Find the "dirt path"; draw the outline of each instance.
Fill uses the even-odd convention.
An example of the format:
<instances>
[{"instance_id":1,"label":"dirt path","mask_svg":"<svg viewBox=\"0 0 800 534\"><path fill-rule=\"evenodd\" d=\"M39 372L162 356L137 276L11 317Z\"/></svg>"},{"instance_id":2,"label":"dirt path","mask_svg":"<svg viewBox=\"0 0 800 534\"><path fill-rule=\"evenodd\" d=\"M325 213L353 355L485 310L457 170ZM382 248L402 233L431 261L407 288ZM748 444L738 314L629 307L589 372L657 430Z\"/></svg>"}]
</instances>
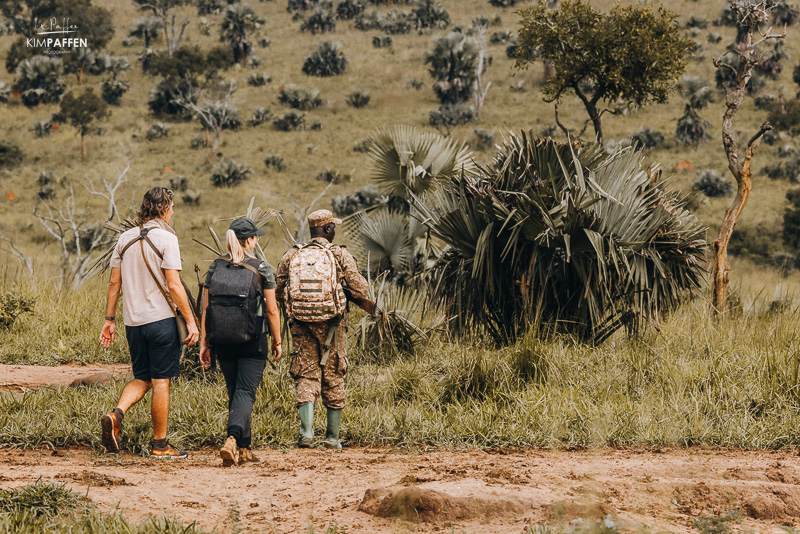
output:
<instances>
[{"instance_id":1,"label":"dirt path","mask_svg":"<svg viewBox=\"0 0 800 534\"><path fill-rule=\"evenodd\" d=\"M609 513L624 520L681 533L696 532L689 521L703 511L740 509L745 517L739 528L750 528L759 533L782 533L775 523L797 525L800 521L800 459L795 451L755 451L684 449L674 450L593 449L578 451L531 450L443 451L413 452L382 449L349 448L339 453L317 450L257 450L262 463L223 469L213 449L193 451L188 461L162 461L126 454L111 456L80 448L56 452L0 450L0 486L11 487L32 483L41 475L44 480L64 482L87 496L106 510L118 504L128 517L140 519L151 514L169 515L226 531L230 529L230 509L238 509L243 529L248 532L306 532L311 521L319 533L332 523L349 532L412 532L463 531L471 533L521 533L527 525L583 516L602 517Z\"/></svg>"},{"instance_id":2,"label":"dirt path","mask_svg":"<svg viewBox=\"0 0 800 534\"><path fill-rule=\"evenodd\" d=\"M104 381L112 378L122 378L128 375L131 370L130 364L104 364L99 363L88 365L69 364L58 366L16 365L0 364L0 390L8 390L22 393L29 390L45 386L64 384L68 385L76 380L87 379L93 382Z\"/></svg>"}]
</instances>

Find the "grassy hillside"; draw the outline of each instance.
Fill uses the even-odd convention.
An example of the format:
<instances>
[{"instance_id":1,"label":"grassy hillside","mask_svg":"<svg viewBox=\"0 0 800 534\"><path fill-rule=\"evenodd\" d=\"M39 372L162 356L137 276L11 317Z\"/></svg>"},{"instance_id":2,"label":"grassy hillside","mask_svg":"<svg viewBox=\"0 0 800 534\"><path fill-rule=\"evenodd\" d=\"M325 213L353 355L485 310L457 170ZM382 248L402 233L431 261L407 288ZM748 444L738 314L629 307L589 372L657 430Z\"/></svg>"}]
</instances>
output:
<instances>
[{"instance_id":1,"label":"grassy hillside","mask_svg":"<svg viewBox=\"0 0 800 534\"><path fill-rule=\"evenodd\" d=\"M350 182L334 185L316 207L329 207L332 196L350 192L370 182L366 157L352 146L378 128L402 123L428 129L428 114L438 107L423 58L434 36L444 34L455 26L467 27L474 18L482 15L493 21L488 33L505 30L516 33L519 18L512 9L493 8L487 0L442 0L452 19L450 28L427 35L395 35L392 48L373 48L372 40L380 31L361 32L351 22L339 21L333 34L315 35L303 33L286 8L286 0L253 3L254 9L267 20L253 41L267 40L269 44L256 50L262 64L252 68L233 67L222 74L238 84L234 99L244 122L256 107L268 107L275 116L288 109L277 100L280 85L291 84L318 89L324 105L306 113L307 124L319 120L322 129L280 133L269 124L223 132L219 155L249 164L254 171L248 181L232 189L212 187L208 166L204 165L205 150L190 149L190 139L203 131L197 122L173 122L167 138L148 141L144 134L157 119L147 109L147 97L157 78L142 73L137 62L141 41L129 47L122 46L134 19L142 16L128 0L94 0L113 12L116 32L107 52L130 57L132 68L122 75L132 86L113 109L103 136L87 136L88 158L82 161L76 130L65 124L48 136L37 138L31 130L32 121L48 119L58 107L54 104L27 109L15 98L2 112L1 135L19 144L25 156L21 167L0 170L1 192L15 192L15 200L0 200L0 233L13 238L26 253L34 255L39 276L53 277L53 256L59 253L32 214L38 191L37 177L42 170L52 171L74 183L79 206L89 205L90 220L103 220L106 209L98 197L91 198L80 184L87 179L114 179L130 161L127 183L121 187L121 210L137 205L143 191L152 184L166 185L172 175L188 176L189 188L203 192L199 206L177 205L174 226L181 237L187 266L208 256L189 238L206 236L205 224L244 211L252 195L260 205L284 211L289 224L294 225L295 211L290 200L304 206L321 192L325 184L314 177L328 169L351 175ZM651 150L647 157L674 177L675 186L688 191L698 169L714 168L726 176L720 129L724 95L717 91L716 102L699 114L712 123L711 141L696 148L682 146L674 141L675 122L683 112L684 102L676 93L668 104L651 106L625 116L605 116L604 125L606 140L624 140L644 126L661 132L667 138L663 147ZM554 125L552 105L543 102L539 90L543 72L539 64L521 72L514 69L503 44L491 45L492 62L486 78L492 82L479 123L456 128L451 136L469 141L476 126L495 132L497 141L508 130L532 129L535 133ZM738 227L779 232L789 181L769 181L759 170L776 159L776 146L761 145L755 161L754 193ZM322 38L341 42L349 64L344 75L316 79L301 73L302 62ZM709 26L694 32L703 49L690 63L686 74L701 76L714 86L712 58L734 39L734 28ZM182 46L208 48L219 43L220 15L197 16L195 7L177 9L178 19L190 19ZM790 77L799 53L795 28L789 27L786 44L790 56L778 81L770 81L762 93L794 95L796 88ZM725 2L705 0L687 2L672 0L663 4L679 12L681 22L693 16L716 20ZM766 112L756 110L749 96L734 124L743 141L766 119ZM763 289L771 276L762 268L734 259L732 280L753 282L755 291ZM709 239L731 199L703 199L697 206L697 215L710 226ZM567 98L561 105L561 121L578 130L587 116L576 98ZM368 89L372 98L367 108L355 109L346 104L346 96L355 89ZM275 264L285 246L275 225L266 251ZM270 74L273 82L261 87L248 86L247 77L256 71ZM264 166L264 157L278 153L287 165L282 173ZM106 76L84 75L83 86L99 89ZM4 253L0 259L13 279L19 262ZM0 36L0 57L4 59L15 36ZM67 91L79 89L74 75L66 75ZM706 40L710 31L722 34L722 41L713 45ZM612 0L594 0L593 5L606 10L613 5ZM782 287L797 287L800 277L795 273ZM12 84L16 76L2 71L0 81ZM478 160L489 161L491 150L475 152ZM691 161L692 170L676 171L677 163ZM421 90L408 86L412 79L423 83ZM62 202L67 192L61 187L55 201ZM203 23L211 24L208 36L201 33Z\"/></svg>"}]
</instances>

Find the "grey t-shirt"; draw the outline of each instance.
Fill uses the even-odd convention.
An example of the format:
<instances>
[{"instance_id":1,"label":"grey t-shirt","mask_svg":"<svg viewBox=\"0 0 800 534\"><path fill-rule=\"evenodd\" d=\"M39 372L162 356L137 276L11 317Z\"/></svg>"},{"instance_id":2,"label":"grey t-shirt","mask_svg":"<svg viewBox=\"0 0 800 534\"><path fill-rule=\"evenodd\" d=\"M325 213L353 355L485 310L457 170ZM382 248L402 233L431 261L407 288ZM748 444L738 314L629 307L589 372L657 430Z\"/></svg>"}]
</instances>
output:
<instances>
[{"instance_id":1,"label":"grey t-shirt","mask_svg":"<svg viewBox=\"0 0 800 534\"><path fill-rule=\"evenodd\" d=\"M139 227L135 227L121 234L115 247L110 262L110 267L121 267L124 325L129 326L140 326L175 316L174 311L175 305L171 298L167 301L150 274L143 260L142 249L139 243L134 243L120 258L120 253L126 245L138 237L140 233ZM148 264L164 290L168 293L164 269L178 270L182 269L178 239L171 227L159 218L144 223L144 228L149 229L148 237L163 256L162 261L146 241L141 241Z\"/></svg>"}]
</instances>

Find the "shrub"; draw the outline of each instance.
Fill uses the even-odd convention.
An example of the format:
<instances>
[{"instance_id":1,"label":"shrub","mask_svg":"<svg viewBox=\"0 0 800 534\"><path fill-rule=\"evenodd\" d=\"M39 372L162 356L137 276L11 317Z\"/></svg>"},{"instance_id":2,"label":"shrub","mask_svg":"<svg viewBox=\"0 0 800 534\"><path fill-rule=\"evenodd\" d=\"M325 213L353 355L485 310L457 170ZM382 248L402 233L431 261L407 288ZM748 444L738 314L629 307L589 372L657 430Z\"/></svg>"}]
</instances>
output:
<instances>
[{"instance_id":1,"label":"shrub","mask_svg":"<svg viewBox=\"0 0 800 534\"><path fill-rule=\"evenodd\" d=\"M49 518L68 511L78 505L81 501L80 495L67 488L65 484L44 482L40 479L33 484L11 489L0 489L0 513L9 514L26 512L32 517L40 517ZM9 295L9 293L0 300L1 308ZM29 532L33 532L36 528L32 528Z\"/></svg>"},{"instance_id":2,"label":"shrub","mask_svg":"<svg viewBox=\"0 0 800 534\"><path fill-rule=\"evenodd\" d=\"M322 105L322 100L319 96L319 91L315 89L307 89L301 88L293 84L288 84L281 86L278 97L279 102L288 105L292 108L306 111L317 108Z\"/></svg>"},{"instance_id":3,"label":"shrub","mask_svg":"<svg viewBox=\"0 0 800 534\"><path fill-rule=\"evenodd\" d=\"M171 126L166 124L158 121L153 123L146 133L145 138L150 141L167 137Z\"/></svg>"},{"instance_id":4,"label":"shrub","mask_svg":"<svg viewBox=\"0 0 800 534\"><path fill-rule=\"evenodd\" d=\"M345 217L373 206L380 204L386 203L388 197L379 193L376 187L372 185L368 185L349 195L341 195L333 197L331 204L333 212L339 217Z\"/></svg>"},{"instance_id":5,"label":"shrub","mask_svg":"<svg viewBox=\"0 0 800 534\"><path fill-rule=\"evenodd\" d=\"M312 121L309 127L309 129L313 131L317 131L322 130L323 125L320 121L316 120Z\"/></svg>"},{"instance_id":6,"label":"shrub","mask_svg":"<svg viewBox=\"0 0 800 534\"><path fill-rule=\"evenodd\" d=\"M190 149L198 149L202 148L206 146L206 142L204 134L199 134L191 138L190 143Z\"/></svg>"},{"instance_id":7,"label":"shrub","mask_svg":"<svg viewBox=\"0 0 800 534\"><path fill-rule=\"evenodd\" d=\"M505 30L500 31L496 31L491 34L489 41L492 44L506 44L512 41L514 37L511 31Z\"/></svg>"},{"instance_id":8,"label":"shrub","mask_svg":"<svg viewBox=\"0 0 800 534\"><path fill-rule=\"evenodd\" d=\"M685 145L694 144L707 141L710 137L708 131L711 126L710 122L701 119L695 110L688 105L684 114L678 120L675 136L678 141Z\"/></svg>"},{"instance_id":9,"label":"shrub","mask_svg":"<svg viewBox=\"0 0 800 534\"><path fill-rule=\"evenodd\" d=\"M41 121L33 120L33 126L31 129L34 133L36 137L40 138L49 135L53 130L53 123L51 119L42 120Z\"/></svg>"},{"instance_id":10,"label":"shrub","mask_svg":"<svg viewBox=\"0 0 800 534\"><path fill-rule=\"evenodd\" d=\"M756 65L754 70L768 78L775 80L778 79L783 69L783 64L781 63L784 59L788 59L789 55L786 53L784 40L776 40L772 45L772 49L768 53L764 54L760 61Z\"/></svg>"},{"instance_id":11,"label":"shrub","mask_svg":"<svg viewBox=\"0 0 800 534\"><path fill-rule=\"evenodd\" d=\"M272 79L270 75L266 73L261 72L259 73L251 73L248 77L247 81L248 85L252 86L257 87L263 86L271 82Z\"/></svg>"},{"instance_id":12,"label":"shrub","mask_svg":"<svg viewBox=\"0 0 800 534\"><path fill-rule=\"evenodd\" d=\"M407 81L406 86L409 89L419 90L424 86L424 82L421 81L416 78L412 78Z\"/></svg>"},{"instance_id":13,"label":"shrub","mask_svg":"<svg viewBox=\"0 0 800 534\"><path fill-rule=\"evenodd\" d=\"M765 166L761 171L771 179L776 180L787 179L795 182L800 183L800 154L795 153L783 159L784 161Z\"/></svg>"},{"instance_id":14,"label":"shrub","mask_svg":"<svg viewBox=\"0 0 800 534\"><path fill-rule=\"evenodd\" d=\"M170 78L162 78L148 96L148 106L153 113L179 117L187 120L191 118L191 114L183 107L176 102L179 98L192 95L194 89L190 81L184 80L178 80ZM193 97L190 100L195 101Z\"/></svg>"},{"instance_id":15,"label":"shrub","mask_svg":"<svg viewBox=\"0 0 800 534\"><path fill-rule=\"evenodd\" d=\"M335 170L327 170L319 173L315 178L318 181L323 181L329 183L338 184L350 181L351 177L349 174L344 174L339 171Z\"/></svg>"},{"instance_id":16,"label":"shrub","mask_svg":"<svg viewBox=\"0 0 800 534\"><path fill-rule=\"evenodd\" d=\"M353 150L356 152L364 153L368 152L371 145L371 138L364 138L354 143Z\"/></svg>"},{"instance_id":17,"label":"shrub","mask_svg":"<svg viewBox=\"0 0 800 534\"><path fill-rule=\"evenodd\" d=\"M797 154L797 148L793 145L788 144L777 147L777 154L779 158L785 158L793 156Z\"/></svg>"},{"instance_id":18,"label":"shrub","mask_svg":"<svg viewBox=\"0 0 800 534\"><path fill-rule=\"evenodd\" d=\"M737 225L735 230L731 236L728 248L729 253L739 256L748 257L759 263L770 263L772 256L777 252L775 248L781 240L780 229L777 225L769 225L764 223L760 223L753 226L743 225Z\"/></svg>"},{"instance_id":19,"label":"shrub","mask_svg":"<svg viewBox=\"0 0 800 534\"><path fill-rule=\"evenodd\" d=\"M227 158L213 167L210 179L214 186L219 187L231 187L237 185L248 178L252 172L247 163L238 163L233 160Z\"/></svg>"},{"instance_id":20,"label":"shrub","mask_svg":"<svg viewBox=\"0 0 800 534\"><path fill-rule=\"evenodd\" d=\"M286 112L280 117L273 120L274 127L279 131L283 131L285 132L299 130L305 128L305 115L292 110Z\"/></svg>"},{"instance_id":21,"label":"shrub","mask_svg":"<svg viewBox=\"0 0 800 534\"><path fill-rule=\"evenodd\" d=\"M38 182L39 188L38 197L45 200L53 199L56 195L56 186L60 180L54 172L42 170L38 177Z\"/></svg>"},{"instance_id":22,"label":"shrub","mask_svg":"<svg viewBox=\"0 0 800 534\"><path fill-rule=\"evenodd\" d=\"M800 99L796 98L784 102L782 105L777 105L773 106L768 114L767 119L773 127L776 132L785 132L793 136L800 133Z\"/></svg>"},{"instance_id":23,"label":"shrub","mask_svg":"<svg viewBox=\"0 0 800 534\"><path fill-rule=\"evenodd\" d=\"M11 98L11 87L7 83L0 81L0 105L7 105Z\"/></svg>"},{"instance_id":24,"label":"shrub","mask_svg":"<svg viewBox=\"0 0 800 534\"><path fill-rule=\"evenodd\" d=\"M374 48L384 48L392 46L393 42L392 36L388 35L382 36L374 36L372 42Z\"/></svg>"},{"instance_id":25,"label":"shrub","mask_svg":"<svg viewBox=\"0 0 800 534\"><path fill-rule=\"evenodd\" d=\"M684 28L687 29L696 28L703 29L707 28L708 24L708 19L704 16L699 16L693 15L688 19L684 25Z\"/></svg>"},{"instance_id":26,"label":"shrub","mask_svg":"<svg viewBox=\"0 0 800 534\"><path fill-rule=\"evenodd\" d=\"M269 168L273 168L278 172L282 172L286 167L284 160L280 155L272 154L267 156L264 161L265 165Z\"/></svg>"},{"instance_id":27,"label":"shrub","mask_svg":"<svg viewBox=\"0 0 800 534\"><path fill-rule=\"evenodd\" d=\"M11 141L0 139L0 168L10 168L18 166L23 161L23 154L19 147Z\"/></svg>"},{"instance_id":28,"label":"shrub","mask_svg":"<svg viewBox=\"0 0 800 534\"><path fill-rule=\"evenodd\" d=\"M722 36L717 32L709 32L707 39L708 43L715 44L719 44L722 40Z\"/></svg>"},{"instance_id":29,"label":"shrub","mask_svg":"<svg viewBox=\"0 0 800 534\"><path fill-rule=\"evenodd\" d=\"M196 206L199 205L201 198L201 191L195 190L187 189L181 197L184 204Z\"/></svg>"},{"instance_id":30,"label":"shrub","mask_svg":"<svg viewBox=\"0 0 800 534\"><path fill-rule=\"evenodd\" d=\"M347 95L346 103L350 106L356 108L361 108L365 107L369 104L371 97L369 92L365 90L355 90Z\"/></svg>"},{"instance_id":31,"label":"shrub","mask_svg":"<svg viewBox=\"0 0 800 534\"><path fill-rule=\"evenodd\" d=\"M441 104L457 104L465 101L470 98L478 60L478 48L475 42L460 32L453 31L446 36L438 37L433 40L433 48L425 55L425 64L429 66L429 72L435 81L434 91Z\"/></svg>"},{"instance_id":32,"label":"shrub","mask_svg":"<svg viewBox=\"0 0 800 534\"><path fill-rule=\"evenodd\" d=\"M305 18L305 19L301 25L301 31L309 31L313 34L331 32L335 31L336 25L333 9L327 5L326 7L316 7L309 16Z\"/></svg>"},{"instance_id":33,"label":"shrub","mask_svg":"<svg viewBox=\"0 0 800 534\"><path fill-rule=\"evenodd\" d=\"M692 185L692 190L700 191L709 197L723 197L733 195L734 187L731 181L724 178L715 169L707 169L698 173Z\"/></svg>"},{"instance_id":34,"label":"shrub","mask_svg":"<svg viewBox=\"0 0 800 534\"><path fill-rule=\"evenodd\" d=\"M511 7L515 6L518 2L520 0L489 0L489 2L492 6L499 7Z\"/></svg>"},{"instance_id":35,"label":"shrub","mask_svg":"<svg viewBox=\"0 0 800 534\"><path fill-rule=\"evenodd\" d=\"M175 192L183 192L187 191L189 182L189 178L185 176L181 175L173 176L169 181L169 188Z\"/></svg>"},{"instance_id":36,"label":"shrub","mask_svg":"<svg viewBox=\"0 0 800 534\"><path fill-rule=\"evenodd\" d=\"M378 11L374 9L370 11L364 11L355 17L355 21L354 24L356 29L363 31L377 30L382 29L384 22L384 17Z\"/></svg>"},{"instance_id":37,"label":"shrub","mask_svg":"<svg viewBox=\"0 0 800 534\"><path fill-rule=\"evenodd\" d=\"M777 97L773 94L767 94L759 96L754 99L754 105L756 109L770 111L777 102L778 101Z\"/></svg>"},{"instance_id":38,"label":"shrub","mask_svg":"<svg viewBox=\"0 0 800 534\"><path fill-rule=\"evenodd\" d=\"M113 77L104 81L101 88L101 95L103 100L108 103L114 105L118 105L121 98L130 88L130 82Z\"/></svg>"},{"instance_id":39,"label":"shrub","mask_svg":"<svg viewBox=\"0 0 800 534\"><path fill-rule=\"evenodd\" d=\"M360 0L343 0L336 5L336 16L342 20L349 20L353 19L359 15L364 11L365 7L364 3Z\"/></svg>"},{"instance_id":40,"label":"shrub","mask_svg":"<svg viewBox=\"0 0 800 534\"><path fill-rule=\"evenodd\" d=\"M429 124L437 129L444 135L448 135L454 127L472 122L476 119L474 111L472 107L465 104L444 104L436 111L430 112L429 117Z\"/></svg>"},{"instance_id":41,"label":"shrub","mask_svg":"<svg viewBox=\"0 0 800 534\"><path fill-rule=\"evenodd\" d=\"M0 329L5 330L11 328L18 317L27 313L34 313L35 298L30 298L20 295L13 290L6 292L0 299ZM0 502L4 501L6 496L0 493ZM3 506L6 511L6 502Z\"/></svg>"},{"instance_id":42,"label":"shrub","mask_svg":"<svg viewBox=\"0 0 800 534\"><path fill-rule=\"evenodd\" d=\"M797 22L798 18L800 18L800 13L794 6L789 4L786 0L772 0L771 13L773 23L777 26L790 26Z\"/></svg>"},{"instance_id":43,"label":"shrub","mask_svg":"<svg viewBox=\"0 0 800 534\"><path fill-rule=\"evenodd\" d=\"M58 102L65 90L66 86L63 80L64 67L63 62L60 58L43 56L39 55L25 59L18 66L16 72L18 77L15 86L16 90L21 91L23 104L28 107L32 107L41 103L45 104Z\"/></svg>"},{"instance_id":44,"label":"shrub","mask_svg":"<svg viewBox=\"0 0 800 534\"><path fill-rule=\"evenodd\" d=\"M647 128L640 128L632 137L632 145L635 150L640 150L646 148L653 148L661 146L664 141L664 136L660 132Z\"/></svg>"},{"instance_id":45,"label":"shrub","mask_svg":"<svg viewBox=\"0 0 800 534\"><path fill-rule=\"evenodd\" d=\"M412 15L415 20L416 28L427 28L444 29L448 27L450 23L450 18L449 14L442 6L440 0L417 0L416 6L412 11Z\"/></svg>"},{"instance_id":46,"label":"shrub","mask_svg":"<svg viewBox=\"0 0 800 534\"><path fill-rule=\"evenodd\" d=\"M384 32L394 35L410 33L416 24L416 21L413 14L396 9L392 9L384 15L380 28Z\"/></svg>"},{"instance_id":47,"label":"shrub","mask_svg":"<svg viewBox=\"0 0 800 534\"><path fill-rule=\"evenodd\" d=\"M490 149L495 145L495 135L493 131L480 128L474 130L472 137L471 146L478 150L483 151Z\"/></svg>"},{"instance_id":48,"label":"shrub","mask_svg":"<svg viewBox=\"0 0 800 534\"><path fill-rule=\"evenodd\" d=\"M337 42L321 41L318 46L317 50L307 57L303 65L302 70L307 75L322 77L328 77L342 74L345 70L348 62L342 50L342 45Z\"/></svg>"},{"instance_id":49,"label":"shrub","mask_svg":"<svg viewBox=\"0 0 800 534\"><path fill-rule=\"evenodd\" d=\"M800 188L788 190L786 197L788 205L784 212L782 238L784 244L793 251L800 251Z\"/></svg>"},{"instance_id":50,"label":"shrub","mask_svg":"<svg viewBox=\"0 0 800 534\"><path fill-rule=\"evenodd\" d=\"M258 126L265 123L269 121L271 117L271 113L269 108L258 107L254 109L253 113L247 122L249 126L253 127Z\"/></svg>"}]
</instances>

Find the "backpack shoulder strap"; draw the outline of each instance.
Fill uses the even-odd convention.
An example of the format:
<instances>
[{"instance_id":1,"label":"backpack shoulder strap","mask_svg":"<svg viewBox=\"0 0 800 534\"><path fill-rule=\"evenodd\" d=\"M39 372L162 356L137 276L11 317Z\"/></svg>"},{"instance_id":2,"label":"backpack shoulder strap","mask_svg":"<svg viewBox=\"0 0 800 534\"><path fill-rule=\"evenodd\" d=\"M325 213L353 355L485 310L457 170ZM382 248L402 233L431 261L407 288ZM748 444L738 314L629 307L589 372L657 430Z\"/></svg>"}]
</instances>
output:
<instances>
[{"instance_id":1,"label":"backpack shoulder strap","mask_svg":"<svg viewBox=\"0 0 800 534\"><path fill-rule=\"evenodd\" d=\"M127 250L138 241L145 240L160 259L163 260L163 254L158 250L150 239L147 235L149 233L149 229L145 229L140 225L139 227L140 231L140 235L132 240L121 250L120 254L120 258L122 258Z\"/></svg>"}]
</instances>

